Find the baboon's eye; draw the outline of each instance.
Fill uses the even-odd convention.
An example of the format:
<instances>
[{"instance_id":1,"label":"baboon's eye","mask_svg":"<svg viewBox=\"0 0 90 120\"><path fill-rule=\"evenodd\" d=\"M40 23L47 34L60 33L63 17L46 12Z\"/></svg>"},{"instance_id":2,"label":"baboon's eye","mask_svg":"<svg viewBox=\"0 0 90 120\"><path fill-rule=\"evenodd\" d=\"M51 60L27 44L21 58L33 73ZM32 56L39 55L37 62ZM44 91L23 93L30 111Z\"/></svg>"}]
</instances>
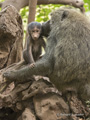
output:
<instances>
[{"instance_id":1,"label":"baboon's eye","mask_svg":"<svg viewBox=\"0 0 90 120\"><path fill-rule=\"evenodd\" d=\"M61 20L62 21L67 17L69 12L68 11L64 11L62 15Z\"/></svg>"}]
</instances>

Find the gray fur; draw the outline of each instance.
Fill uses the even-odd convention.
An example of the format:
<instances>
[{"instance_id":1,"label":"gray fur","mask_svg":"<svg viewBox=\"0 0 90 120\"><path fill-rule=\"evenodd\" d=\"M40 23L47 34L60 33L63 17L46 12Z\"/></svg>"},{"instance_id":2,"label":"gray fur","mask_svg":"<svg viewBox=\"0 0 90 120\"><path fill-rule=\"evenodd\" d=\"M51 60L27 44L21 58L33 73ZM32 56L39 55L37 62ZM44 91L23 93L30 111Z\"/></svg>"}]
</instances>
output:
<instances>
[{"instance_id":1,"label":"gray fur","mask_svg":"<svg viewBox=\"0 0 90 120\"><path fill-rule=\"evenodd\" d=\"M36 62L35 67L31 69L29 66L17 71L12 71L8 73L5 73L4 76L10 79L21 80L23 81L27 76L29 77L34 74L36 75L40 74L41 75L48 75L49 79L50 77L51 82L55 84L57 88L63 92L67 90L73 90L78 92L78 94L80 94L83 99L90 99L90 23L88 19L81 13L73 9L64 8L60 8L60 9L54 11L51 15L50 26L51 24L51 30L50 35L49 35L46 49L46 53L43 58ZM87 85L88 87L88 88L86 87Z\"/></svg>"}]
</instances>

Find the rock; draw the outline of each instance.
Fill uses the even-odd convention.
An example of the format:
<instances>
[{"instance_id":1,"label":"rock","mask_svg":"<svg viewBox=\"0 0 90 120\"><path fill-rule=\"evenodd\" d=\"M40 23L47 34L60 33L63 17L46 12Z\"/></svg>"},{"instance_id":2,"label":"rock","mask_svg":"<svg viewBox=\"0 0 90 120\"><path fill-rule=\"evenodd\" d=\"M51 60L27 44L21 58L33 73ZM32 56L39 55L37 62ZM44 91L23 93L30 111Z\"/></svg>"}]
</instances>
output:
<instances>
[{"instance_id":1,"label":"rock","mask_svg":"<svg viewBox=\"0 0 90 120\"><path fill-rule=\"evenodd\" d=\"M34 115L31 111L30 108L25 108L24 112L22 114L18 119L19 120L36 120L35 116Z\"/></svg>"},{"instance_id":2,"label":"rock","mask_svg":"<svg viewBox=\"0 0 90 120\"><path fill-rule=\"evenodd\" d=\"M67 120L71 120L68 118L70 117L66 115L70 113L69 110L69 108L67 104L65 102L60 96L55 93L49 93L45 95L38 95L34 97L33 102L34 100L35 110L36 114L40 120L60 120L58 119L62 120L60 119Z\"/></svg>"}]
</instances>

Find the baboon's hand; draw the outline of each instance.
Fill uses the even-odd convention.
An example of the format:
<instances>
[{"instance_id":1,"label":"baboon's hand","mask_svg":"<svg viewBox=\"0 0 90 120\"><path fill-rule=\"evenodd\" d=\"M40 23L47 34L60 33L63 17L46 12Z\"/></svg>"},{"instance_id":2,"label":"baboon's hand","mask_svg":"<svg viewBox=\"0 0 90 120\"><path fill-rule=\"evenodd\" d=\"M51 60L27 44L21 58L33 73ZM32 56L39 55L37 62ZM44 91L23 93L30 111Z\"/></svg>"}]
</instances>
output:
<instances>
[{"instance_id":1,"label":"baboon's hand","mask_svg":"<svg viewBox=\"0 0 90 120\"><path fill-rule=\"evenodd\" d=\"M10 72L5 72L4 74L3 72L3 77L8 80L10 76Z\"/></svg>"},{"instance_id":2,"label":"baboon's hand","mask_svg":"<svg viewBox=\"0 0 90 120\"><path fill-rule=\"evenodd\" d=\"M34 68L35 67L35 63L31 63L33 64L30 64L30 68Z\"/></svg>"},{"instance_id":3,"label":"baboon's hand","mask_svg":"<svg viewBox=\"0 0 90 120\"><path fill-rule=\"evenodd\" d=\"M15 71L8 71L6 72L5 73L4 71L3 76L6 80L6 81L10 81L8 80L13 81L15 80Z\"/></svg>"}]
</instances>

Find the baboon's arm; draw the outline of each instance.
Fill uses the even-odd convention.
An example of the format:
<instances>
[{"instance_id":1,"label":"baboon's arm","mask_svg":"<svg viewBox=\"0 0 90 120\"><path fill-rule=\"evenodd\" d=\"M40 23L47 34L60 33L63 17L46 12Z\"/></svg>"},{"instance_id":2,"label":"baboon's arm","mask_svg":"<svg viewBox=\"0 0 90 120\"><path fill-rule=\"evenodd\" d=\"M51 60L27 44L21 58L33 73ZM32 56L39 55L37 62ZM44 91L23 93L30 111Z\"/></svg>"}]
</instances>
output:
<instances>
[{"instance_id":1,"label":"baboon's arm","mask_svg":"<svg viewBox=\"0 0 90 120\"><path fill-rule=\"evenodd\" d=\"M27 79L31 77L33 75L45 75L50 74L51 70L51 66L52 68L51 63L51 62L46 59L41 59L43 60L38 60L40 61L36 62L34 67L33 68L28 65L26 67L22 68L19 70L9 71L4 73L3 76L5 77L6 81L8 81L11 82L9 81L13 82L11 81L22 82L26 80L24 79Z\"/></svg>"}]
</instances>

